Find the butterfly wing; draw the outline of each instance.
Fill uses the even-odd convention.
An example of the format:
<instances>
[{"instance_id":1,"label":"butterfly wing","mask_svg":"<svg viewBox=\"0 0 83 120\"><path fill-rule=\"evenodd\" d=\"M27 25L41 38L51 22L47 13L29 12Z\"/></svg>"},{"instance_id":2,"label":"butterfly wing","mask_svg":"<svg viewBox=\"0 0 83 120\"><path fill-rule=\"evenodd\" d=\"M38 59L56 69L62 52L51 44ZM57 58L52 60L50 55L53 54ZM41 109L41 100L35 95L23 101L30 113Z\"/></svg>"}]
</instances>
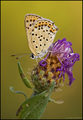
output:
<instances>
[{"instance_id":1,"label":"butterfly wing","mask_svg":"<svg viewBox=\"0 0 83 120\"><path fill-rule=\"evenodd\" d=\"M33 24L34 22L35 24L35 21L39 20L37 19L41 19L43 18L39 16L34 14L26 14L24 22L25 24L26 33L28 41L29 47L32 52L32 53L36 55L34 48L32 46L31 36L31 32Z\"/></svg>"},{"instance_id":2,"label":"butterfly wing","mask_svg":"<svg viewBox=\"0 0 83 120\"><path fill-rule=\"evenodd\" d=\"M55 37L55 35L58 29L54 24L53 22L47 19L41 18L43 19L38 19L33 25L32 27L31 34L32 47L35 51L37 54L38 55L44 53L50 46L53 42Z\"/></svg>"}]
</instances>

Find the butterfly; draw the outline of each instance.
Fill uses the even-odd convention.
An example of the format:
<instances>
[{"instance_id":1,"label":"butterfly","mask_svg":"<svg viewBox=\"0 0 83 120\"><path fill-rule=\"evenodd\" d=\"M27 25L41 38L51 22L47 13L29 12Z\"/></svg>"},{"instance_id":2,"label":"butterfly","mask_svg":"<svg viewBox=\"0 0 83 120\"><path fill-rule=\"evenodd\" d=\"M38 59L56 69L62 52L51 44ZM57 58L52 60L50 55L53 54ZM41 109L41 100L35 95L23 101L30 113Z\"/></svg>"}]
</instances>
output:
<instances>
[{"instance_id":1,"label":"butterfly","mask_svg":"<svg viewBox=\"0 0 83 120\"><path fill-rule=\"evenodd\" d=\"M27 38L29 47L32 53L33 54L30 54L32 59L35 59L43 57L46 53L47 54L48 51L49 53L49 48L51 47L55 37L57 30L58 32L58 27L55 26L54 22L50 21L52 20L47 19L35 14L26 14L25 17L24 21L26 33ZM30 53L24 53L20 54L12 55L13 56L23 55L19 57L16 57L16 59L18 59Z\"/></svg>"},{"instance_id":2,"label":"butterfly","mask_svg":"<svg viewBox=\"0 0 83 120\"><path fill-rule=\"evenodd\" d=\"M32 59L35 59L43 57L46 53L47 54L48 51L50 46L51 46L54 40L56 33L58 30L59 29L55 26L54 22L53 22L50 20L42 17L35 14L26 14L25 17L24 21L26 33L27 38L29 47L32 53L31 56Z\"/></svg>"}]
</instances>

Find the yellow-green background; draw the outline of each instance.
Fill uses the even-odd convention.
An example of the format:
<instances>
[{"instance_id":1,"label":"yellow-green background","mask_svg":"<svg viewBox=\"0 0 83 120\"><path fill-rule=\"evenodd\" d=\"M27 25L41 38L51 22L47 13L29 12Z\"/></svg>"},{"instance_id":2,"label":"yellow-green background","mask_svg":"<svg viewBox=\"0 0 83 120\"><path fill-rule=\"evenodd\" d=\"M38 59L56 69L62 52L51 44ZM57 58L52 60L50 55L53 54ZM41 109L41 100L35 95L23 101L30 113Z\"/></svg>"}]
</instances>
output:
<instances>
[{"instance_id":1,"label":"yellow-green background","mask_svg":"<svg viewBox=\"0 0 83 120\"><path fill-rule=\"evenodd\" d=\"M17 59L11 57L12 54L14 54L30 52L29 48L27 44L27 40L24 25L24 18L27 13L31 13L36 14L48 19L52 20L59 29L59 30L56 35L55 40L62 39L65 37L67 38L67 41L71 41L73 45L73 49L75 53L79 53L80 55L80 61L75 63L74 67L73 68L73 72L75 79L74 83L73 83L70 88L69 86L65 84L68 83L68 79L66 74L66 79L64 83L64 87L63 87L61 92L54 93L53 92L51 97L56 100L57 98L65 101L64 102L64 103L60 105L59 104L55 104L51 102L49 103L48 104L42 118L49 118L58 119L62 118L65 119L70 118L72 119L77 118L77 119L81 118L82 114L82 2L80 1L51 1L22 1L2 1L1 4L1 113L2 119L13 119L17 117L15 115L17 110L21 103L25 100L24 96L15 94L12 93L9 89L10 86L14 86L16 90L20 90L25 92L28 96L28 97L32 94L32 90L28 89L23 83L19 75L17 64L18 61L20 61L26 75L30 78L30 74L27 74L28 70L28 68L33 68L33 64L36 64L36 61L31 59L28 55L18 60L15 60Z\"/></svg>"}]
</instances>

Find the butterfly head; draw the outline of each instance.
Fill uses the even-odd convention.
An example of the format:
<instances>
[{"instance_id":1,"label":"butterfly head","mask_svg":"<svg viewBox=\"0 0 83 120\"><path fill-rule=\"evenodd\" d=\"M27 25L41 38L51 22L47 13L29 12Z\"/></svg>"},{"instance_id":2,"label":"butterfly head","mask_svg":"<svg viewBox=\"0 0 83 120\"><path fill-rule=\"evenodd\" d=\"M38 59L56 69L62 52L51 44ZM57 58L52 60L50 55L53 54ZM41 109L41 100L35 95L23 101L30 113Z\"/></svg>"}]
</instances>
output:
<instances>
[{"instance_id":1,"label":"butterfly head","mask_svg":"<svg viewBox=\"0 0 83 120\"><path fill-rule=\"evenodd\" d=\"M35 59L35 57L33 53L31 55L31 59Z\"/></svg>"}]
</instances>

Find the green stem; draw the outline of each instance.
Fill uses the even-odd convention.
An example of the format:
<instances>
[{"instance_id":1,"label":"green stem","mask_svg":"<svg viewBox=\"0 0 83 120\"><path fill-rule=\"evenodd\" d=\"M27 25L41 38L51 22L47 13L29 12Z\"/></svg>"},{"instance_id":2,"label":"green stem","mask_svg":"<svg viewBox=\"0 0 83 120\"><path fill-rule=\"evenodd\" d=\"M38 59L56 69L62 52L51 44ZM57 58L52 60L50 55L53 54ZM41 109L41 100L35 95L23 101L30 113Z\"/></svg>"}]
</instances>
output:
<instances>
[{"instance_id":1,"label":"green stem","mask_svg":"<svg viewBox=\"0 0 83 120\"><path fill-rule=\"evenodd\" d=\"M14 93L16 94L16 93L24 95L27 100L27 96L24 92L20 91L14 91L14 87L10 86L10 90Z\"/></svg>"}]
</instances>

